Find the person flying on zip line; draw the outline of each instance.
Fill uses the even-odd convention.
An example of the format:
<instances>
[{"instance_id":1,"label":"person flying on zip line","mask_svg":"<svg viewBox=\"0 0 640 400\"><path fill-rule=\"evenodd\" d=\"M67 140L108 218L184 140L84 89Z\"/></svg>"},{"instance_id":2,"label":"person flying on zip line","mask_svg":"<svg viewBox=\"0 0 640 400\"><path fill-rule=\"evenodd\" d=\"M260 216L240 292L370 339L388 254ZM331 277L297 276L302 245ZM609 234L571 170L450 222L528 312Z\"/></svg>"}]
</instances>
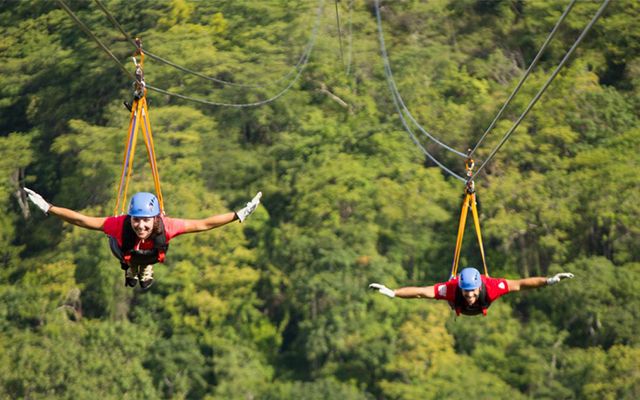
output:
<instances>
[{"instance_id":1,"label":"person flying on zip line","mask_svg":"<svg viewBox=\"0 0 640 400\"><path fill-rule=\"evenodd\" d=\"M575 277L572 273L566 272L559 273L551 277L534 277L512 280L501 278L494 278L481 275L477 269L468 267L462 270L459 275L446 282L424 287L404 287L393 290L379 283L371 283L369 287L389 297L410 298L421 298L447 301L457 315L477 315L481 314L486 315L488 308L494 300L507 293L553 285L563 279Z\"/></svg>"},{"instance_id":2,"label":"person flying on zip line","mask_svg":"<svg viewBox=\"0 0 640 400\"><path fill-rule=\"evenodd\" d=\"M24 188L30 201L47 214L54 215L71 224L93 230L100 230L108 235L112 252L118 258L125 273L125 286L135 287L138 282L143 289L149 288L153 282L153 264L164 261L169 242L172 238L182 234L206 231L225 225L236 220L243 222L259 205L262 193L258 192L255 197L240 210L212 216L202 219L186 219L172 218L161 215L158 199L152 193L140 192L133 195L130 201L127 215L104 217L90 217L76 211L50 204L42 196L30 189Z\"/></svg>"}]
</instances>

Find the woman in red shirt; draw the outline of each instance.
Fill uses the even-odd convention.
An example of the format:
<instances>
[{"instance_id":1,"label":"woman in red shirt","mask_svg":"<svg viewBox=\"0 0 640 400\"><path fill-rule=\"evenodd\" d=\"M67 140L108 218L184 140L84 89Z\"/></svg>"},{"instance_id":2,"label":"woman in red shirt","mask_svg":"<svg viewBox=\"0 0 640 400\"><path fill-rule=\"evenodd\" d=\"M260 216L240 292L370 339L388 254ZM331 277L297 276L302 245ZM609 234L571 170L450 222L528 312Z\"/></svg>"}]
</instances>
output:
<instances>
[{"instance_id":1,"label":"woman in red shirt","mask_svg":"<svg viewBox=\"0 0 640 400\"><path fill-rule=\"evenodd\" d=\"M200 232L216 228L237 220L243 221L260 205L261 191L243 208L235 212L215 215L202 219L179 219L167 217L161 214L158 200L155 195L145 192L136 193L131 199L127 215L104 217L90 217L73 210L53 205L44 200L39 194L27 188L23 188L31 201L46 214L54 215L69 223L85 228L95 230L101 230L109 236L112 252L120 260L122 269L125 270L125 285L135 287L138 282L143 289L147 289L153 282L153 269L152 264L164 261L169 242L173 237L186 233Z\"/></svg>"}]
</instances>

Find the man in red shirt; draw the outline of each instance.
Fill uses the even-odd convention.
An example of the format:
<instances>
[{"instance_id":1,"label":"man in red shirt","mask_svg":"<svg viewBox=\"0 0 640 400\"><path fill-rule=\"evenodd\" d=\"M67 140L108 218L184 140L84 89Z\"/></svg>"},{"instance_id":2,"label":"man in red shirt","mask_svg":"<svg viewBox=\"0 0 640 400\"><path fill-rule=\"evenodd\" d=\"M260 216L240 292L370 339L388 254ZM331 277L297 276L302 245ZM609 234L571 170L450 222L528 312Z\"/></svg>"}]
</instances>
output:
<instances>
[{"instance_id":1,"label":"man in red shirt","mask_svg":"<svg viewBox=\"0 0 640 400\"><path fill-rule=\"evenodd\" d=\"M235 212L231 212L197 220L169 218L161 214L158 200L155 195L145 192L136 193L131 199L127 215L107 217L91 217L66 208L55 206L47 202L38 194L28 188L24 188L30 200L46 214L52 214L71 224L94 230L101 230L109 236L111 249L115 256L120 260L122 269L125 270L125 285L135 287L139 280L142 289L147 289L153 282L153 269L152 264L164 261L169 242L172 238L185 233L201 232L222 226L236 220L244 221L260 205L261 191L243 208Z\"/></svg>"},{"instance_id":2,"label":"man in red shirt","mask_svg":"<svg viewBox=\"0 0 640 400\"><path fill-rule=\"evenodd\" d=\"M481 314L486 315L487 309L493 301L505 294L525 289L537 288L558 283L562 279L575 277L572 273L559 273L551 277L535 277L513 280L509 280L501 278L493 278L482 275L476 268L465 268L455 277L446 282L424 287L405 287L393 290L381 284L375 283L370 284L369 288L377 290L388 297L413 298L422 298L448 301L451 307L455 310L457 315L476 315Z\"/></svg>"}]
</instances>

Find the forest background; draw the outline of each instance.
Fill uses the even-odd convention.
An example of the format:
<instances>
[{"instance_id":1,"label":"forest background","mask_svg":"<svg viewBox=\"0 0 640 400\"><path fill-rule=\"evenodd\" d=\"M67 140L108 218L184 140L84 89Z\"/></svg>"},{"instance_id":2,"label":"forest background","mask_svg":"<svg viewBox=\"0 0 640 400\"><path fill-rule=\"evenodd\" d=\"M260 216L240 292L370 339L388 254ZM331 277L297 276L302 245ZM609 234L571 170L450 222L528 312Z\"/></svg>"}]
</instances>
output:
<instances>
[{"instance_id":1,"label":"forest background","mask_svg":"<svg viewBox=\"0 0 640 400\"><path fill-rule=\"evenodd\" d=\"M455 317L445 302L393 300L366 289L371 281L391 286L428 285L449 279L463 184L434 165L411 140L398 118L385 77L373 1L174 1L104 0L104 5L131 36L140 36L146 50L207 75L252 87L213 83L146 58L146 84L215 102L250 103L272 98L294 80L300 59L305 66L295 83L279 98L256 107L208 106L149 91L150 115L168 216L197 218L240 208L258 189L264 193L262 204L247 222L173 240L166 263L155 267L156 283L148 292L124 288L122 273L103 234L70 226L27 205L19 187L27 185L55 204L96 216L112 215L129 117L121 102L132 99L131 80L54 1L0 1L0 255L0 398L207 399L424 399L473 397L488 399L640 399L640 207L639 203L640 3L633 0L614 0L527 118L476 179L489 273L509 279L571 271L576 278L553 287L507 295L492 306L487 317ZM382 27L397 87L416 120L442 141L463 152L474 145L513 89L569 1L382 1ZM578 1L529 79L475 155L482 161L497 144L601 5L598 1ZM92 0L68 1L68 5L132 72L132 47ZM141 142L130 192L154 189ZM457 173L463 173L463 159L423 140L424 147ZM481 265L473 232L467 230L460 265ZM308 64L301 56L314 41Z\"/></svg>"}]
</instances>

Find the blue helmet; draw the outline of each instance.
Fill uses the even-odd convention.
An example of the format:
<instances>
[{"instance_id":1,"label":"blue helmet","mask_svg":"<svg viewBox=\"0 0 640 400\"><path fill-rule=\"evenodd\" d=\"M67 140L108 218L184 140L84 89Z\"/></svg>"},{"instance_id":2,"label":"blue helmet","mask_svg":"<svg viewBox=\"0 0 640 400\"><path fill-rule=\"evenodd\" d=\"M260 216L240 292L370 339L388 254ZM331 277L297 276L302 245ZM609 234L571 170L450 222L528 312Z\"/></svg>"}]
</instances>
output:
<instances>
[{"instance_id":1,"label":"blue helmet","mask_svg":"<svg viewBox=\"0 0 640 400\"><path fill-rule=\"evenodd\" d=\"M154 194L146 192L139 192L132 196L129 207L128 215L134 217L154 217L160 214L160 209L158 200Z\"/></svg>"},{"instance_id":2,"label":"blue helmet","mask_svg":"<svg viewBox=\"0 0 640 400\"><path fill-rule=\"evenodd\" d=\"M480 287L482 283L480 273L477 269L469 267L462 269L459 275L458 284L459 288L467 291L474 290Z\"/></svg>"}]
</instances>

